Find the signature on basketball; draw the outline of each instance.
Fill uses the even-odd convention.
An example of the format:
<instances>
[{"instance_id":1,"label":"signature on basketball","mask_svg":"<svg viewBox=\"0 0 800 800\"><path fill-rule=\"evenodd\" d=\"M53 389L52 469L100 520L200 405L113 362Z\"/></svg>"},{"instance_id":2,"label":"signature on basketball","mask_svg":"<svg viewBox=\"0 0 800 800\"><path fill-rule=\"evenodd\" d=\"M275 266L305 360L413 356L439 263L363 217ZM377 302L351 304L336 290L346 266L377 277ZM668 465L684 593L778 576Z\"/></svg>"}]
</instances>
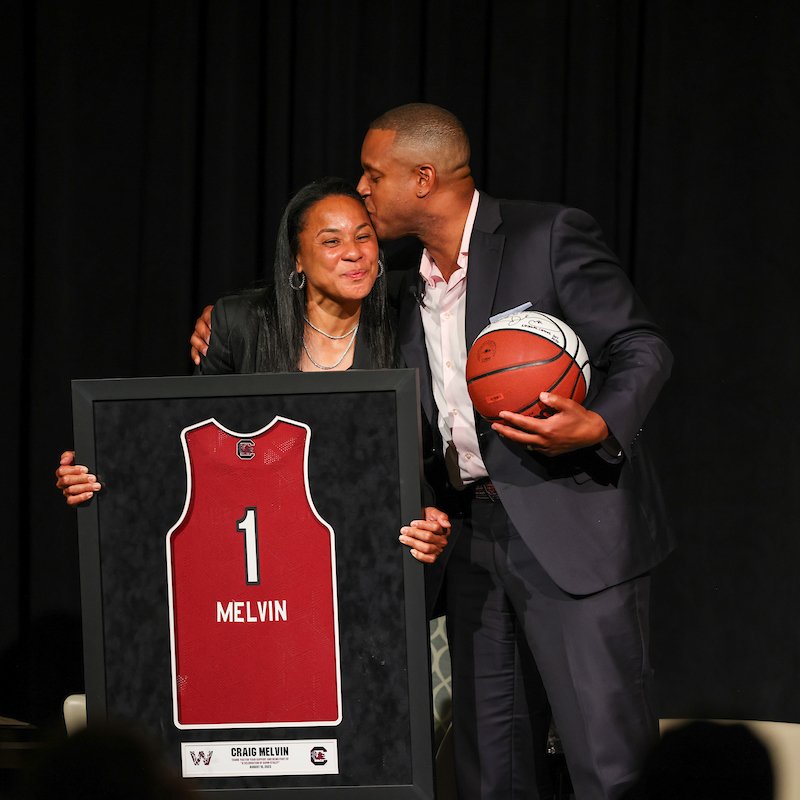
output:
<instances>
[{"instance_id":1,"label":"signature on basketball","mask_svg":"<svg viewBox=\"0 0 800 800\"><path fill-rule=\"evenodd\" d=\"M560 346L564 346L565 338L563 332L555 322L554 320L538 316L532 316L530 312L518 312L502 319L502 324L509 327L526 328L533 330L549 339Z\"/></svg>"}]
</instances>

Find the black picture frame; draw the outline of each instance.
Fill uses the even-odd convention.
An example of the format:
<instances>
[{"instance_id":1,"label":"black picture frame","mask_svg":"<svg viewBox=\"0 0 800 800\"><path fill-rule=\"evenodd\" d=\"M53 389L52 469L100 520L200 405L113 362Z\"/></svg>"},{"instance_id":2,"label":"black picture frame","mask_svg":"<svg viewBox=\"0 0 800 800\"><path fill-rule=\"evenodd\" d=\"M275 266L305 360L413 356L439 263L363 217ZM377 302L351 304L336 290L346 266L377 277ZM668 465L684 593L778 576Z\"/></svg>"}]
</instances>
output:
<instances>
[{"instance_id":1,"label":"black picture frame","mask_svg":"<svg viewBox=\"0 0 800 800\"><path fill-rule=\"evenodd\" d=\"M331 775L248 774L187 778L194 789L220 797L318 800L322 797L419 798L434 798L429 637L424 598L424 569L397 540L400 526L420 514L421 441L418 378L414 369L320 373L77 380L72 382L76 459L95 471L104 489L78 512L84 653L88 725L121 718L159 740L167 759L181 771L180 746L282 741L336 740L339 773ZM330 727L178 729L168 698L174 680L168 663L169 623L166 534L182 514L187 482L180 431L212 418L234 432L261 430L275 416L307 424L311 432L306 471L315 506L335 530L341 676L341 723Z\"/></svg>"}]
</instances>

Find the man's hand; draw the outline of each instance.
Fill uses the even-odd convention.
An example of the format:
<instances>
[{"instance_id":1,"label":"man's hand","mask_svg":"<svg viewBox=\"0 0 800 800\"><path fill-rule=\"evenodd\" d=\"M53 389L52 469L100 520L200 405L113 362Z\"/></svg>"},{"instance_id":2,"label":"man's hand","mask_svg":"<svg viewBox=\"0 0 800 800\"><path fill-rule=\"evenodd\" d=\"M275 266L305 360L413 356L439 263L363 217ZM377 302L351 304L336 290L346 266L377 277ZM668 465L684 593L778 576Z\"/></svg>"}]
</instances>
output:
<instances>
[{"instance_id":1,"label":"man's hand","mask_svg":"<svg viewBox=\"0 0 800 800\"><path fill-rule=\"evenodd\" d=\"M399 541L411 548L410 552L413 557L419 561L430 564L434 563L447 545L451 525L447 514L433 507L424 508L425 520L412 520L408 526L404 526L400 531Z\"/></svg>"},{"instance_id":2,"label":"man's hand","mask_svg":"<svg viewBox=\"0 0 800 800\"><path fill-rule=\"evenodd\" d=\"M75 455L74 451L65 451L60 458L60 465L55 473L57 478L56 487L61 490L66 499L67 504L71 506L78 505L91 499L96 492L100 491L101 485L97 480L96 476L89 474L88 468L82 465L74 465L74 459Z\"/></svg>"},{"instance_id":3,"label":"man's hand","mask_svg":"<svg viewBox=\"0 0 800 800\"><path fill-rule=\"evenodd\" d=\"M527 446L531 450L550 456L556 456L589 446L595 445L605 440L609 435L608 427L600 415L585 408L573 400L551 393L543 392L539 397L545 408L545 417L539 418L503 411L499 415L504 421L492 423L492 429L504 437Z\"/></svg>"},{"instance_id":4,"label":"man's hand","mask_svg":"<svg viewBox=\"0 0 800 800\"><path fill-rule=\"evenodd\" d=\"M206 356L211 334L211 313L213 306L209 305L205 307L196 321L194 330L190 339L191 351L191 357L194 363L199 366L201 359L201 355Z\"/></svg>"}]
</instances>

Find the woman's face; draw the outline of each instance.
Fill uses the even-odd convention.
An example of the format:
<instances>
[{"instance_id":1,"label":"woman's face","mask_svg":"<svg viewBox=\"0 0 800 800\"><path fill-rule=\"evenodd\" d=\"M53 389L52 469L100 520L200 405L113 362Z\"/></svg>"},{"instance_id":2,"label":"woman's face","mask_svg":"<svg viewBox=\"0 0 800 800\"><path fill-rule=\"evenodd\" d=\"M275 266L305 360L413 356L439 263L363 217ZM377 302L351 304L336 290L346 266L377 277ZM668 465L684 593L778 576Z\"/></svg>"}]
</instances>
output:
<instances>
[{"instance_id":1,"label":"woman's face","mask_svg":"<svg viewBox=\"0 0 800 800\"><path fill-rule=\"evenodd\" d=\"M298 238L299 242L296 264L297 271L305 273L307 281L306 292L307 302L321 304L333 302L339 305L349 305L366 297L374 285L378 270L378 245L377 238L363 203L348 196L332 195L319 201L308 209Z\"/></svg>"}]
</instances>

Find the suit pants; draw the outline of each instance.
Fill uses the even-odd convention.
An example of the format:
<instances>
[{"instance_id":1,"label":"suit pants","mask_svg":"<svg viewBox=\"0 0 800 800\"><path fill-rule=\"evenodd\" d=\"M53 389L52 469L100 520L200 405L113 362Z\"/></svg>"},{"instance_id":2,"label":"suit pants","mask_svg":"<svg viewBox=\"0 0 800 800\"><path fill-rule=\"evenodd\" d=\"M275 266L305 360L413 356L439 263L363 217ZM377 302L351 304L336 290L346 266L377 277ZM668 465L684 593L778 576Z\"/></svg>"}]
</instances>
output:
<instances>
[{"instance_id":1,"label":"suit pants","mask_svg":"<svg viewBox=\"0 0 800 800\"><path fill-rule=\"evenodd\" d=\"M570 595L554 584L517 532L499 501L473 499L466 507L460 531L455 538L446 571L448 635L453 669L453 729L456 776L459 800L517 800L546 797L537 787L548 784L541 776L543 743L525 713L536 713L544 707L535 687L543 684L553 715L577 800L615 800L635 781L641 762L658 737L658 721L651 704L651 672L648 654L649 575L642 576L587 596Z\"/></svg>"}]
</instances>

